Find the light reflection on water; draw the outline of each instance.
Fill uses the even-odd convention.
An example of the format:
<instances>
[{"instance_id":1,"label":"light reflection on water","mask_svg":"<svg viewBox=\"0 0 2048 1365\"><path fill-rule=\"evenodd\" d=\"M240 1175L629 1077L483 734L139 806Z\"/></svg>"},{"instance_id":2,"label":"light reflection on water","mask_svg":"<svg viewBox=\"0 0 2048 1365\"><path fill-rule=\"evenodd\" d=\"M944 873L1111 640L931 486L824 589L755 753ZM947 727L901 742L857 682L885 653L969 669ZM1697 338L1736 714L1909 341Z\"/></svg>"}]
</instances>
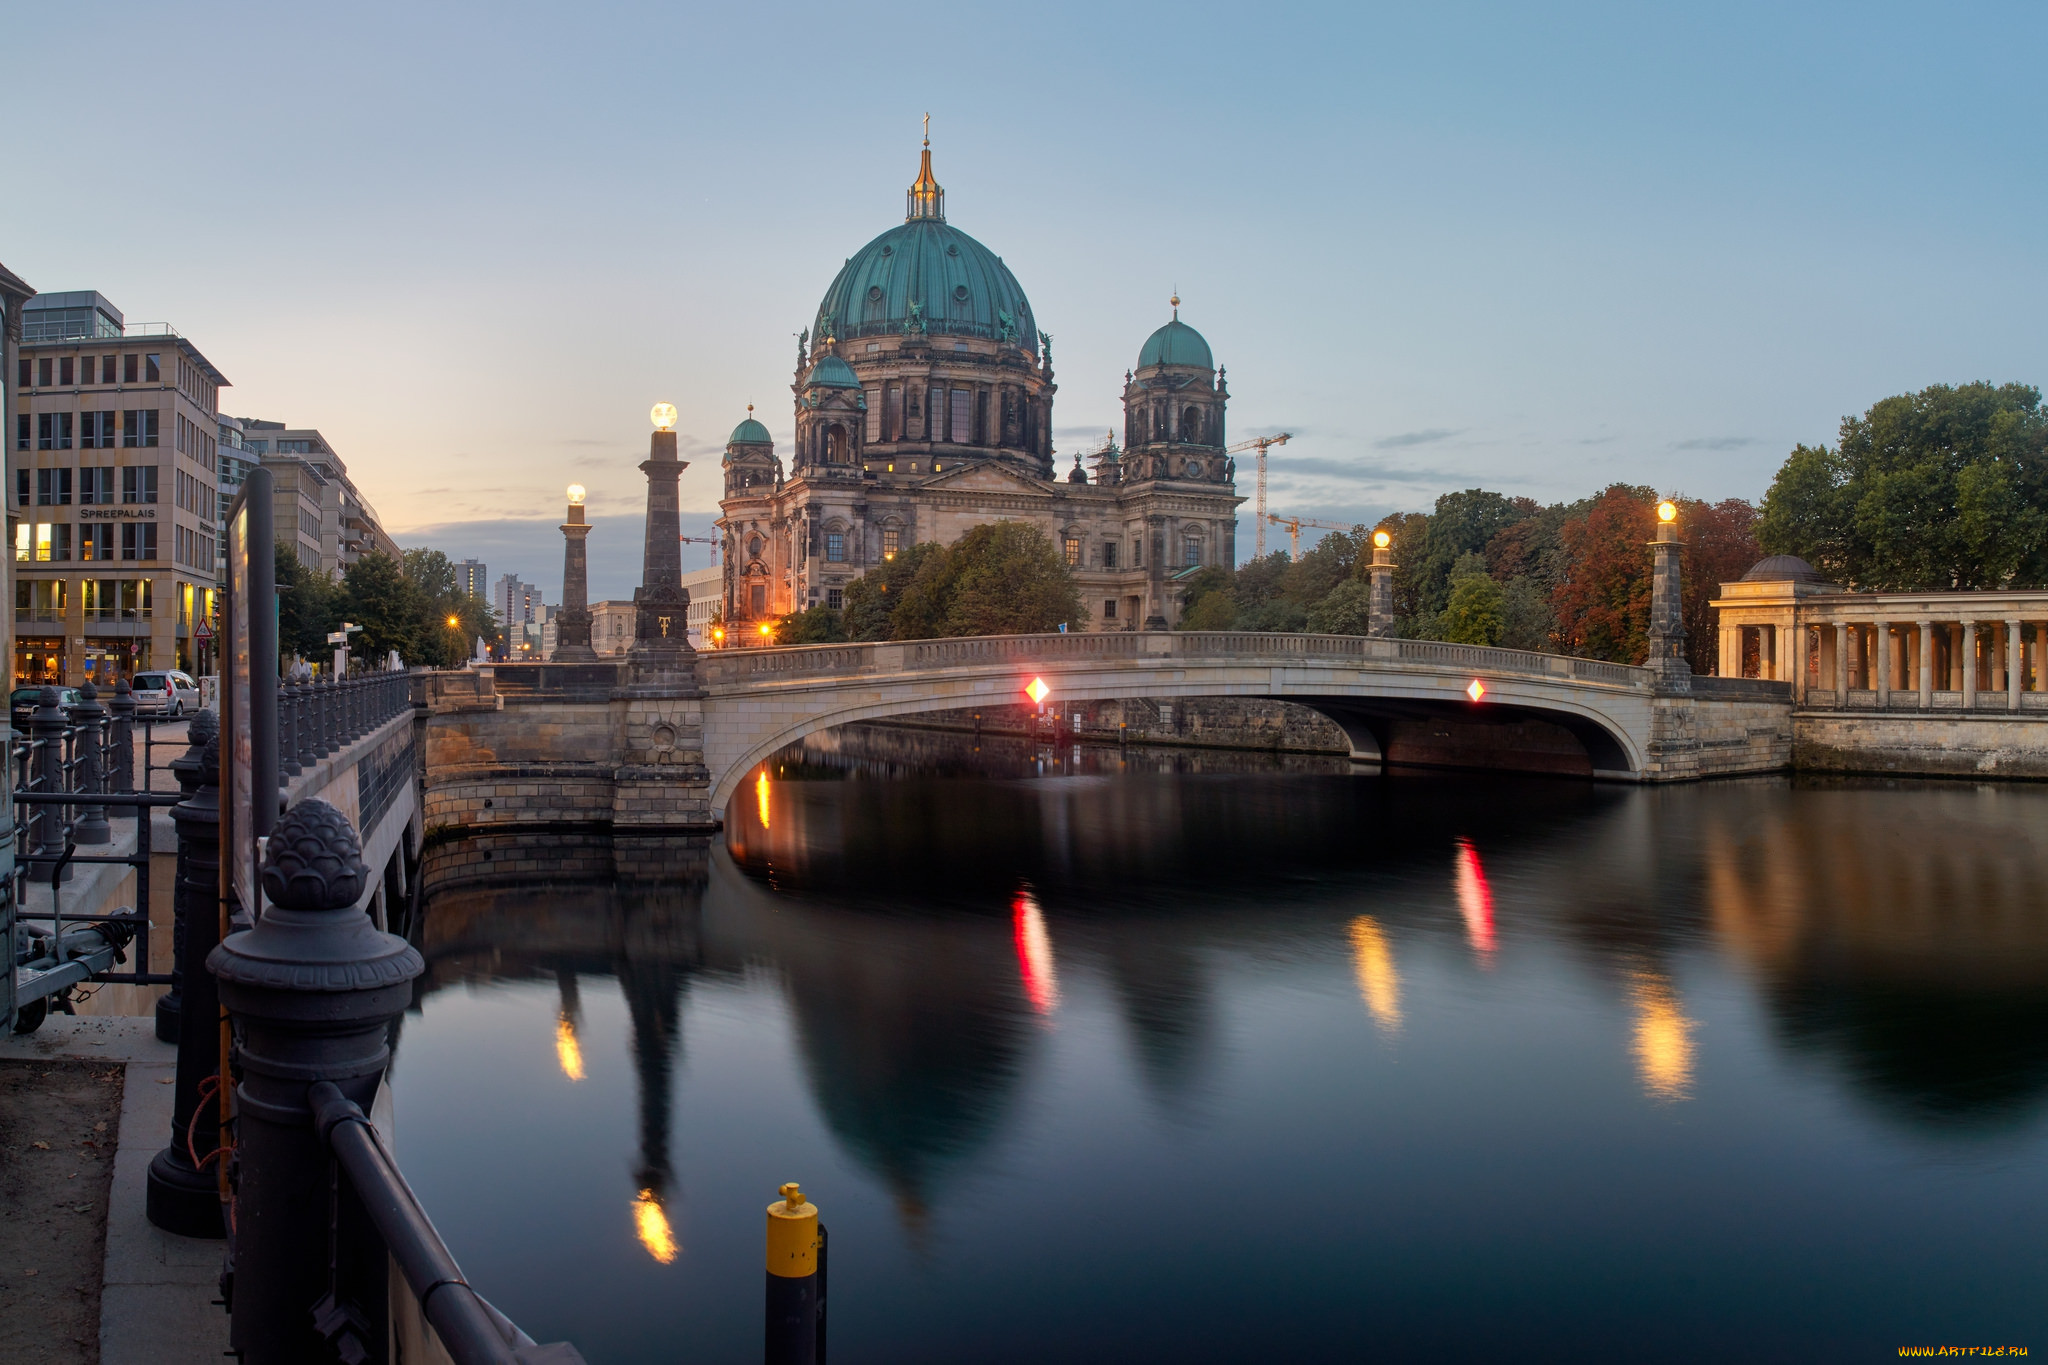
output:
<instances>
[{"instance_id":1,"label":"light reflection on water","mask_svg":"<svg viewBox=\"0 0 2048 1365\"><path fill-rule=\"evenodd\" d=\"M832 1352L846 1360L1517 1358L1815 1359L1953 1339L2020 1341L2043 1318L2041 1220L2048 1212L2048 789L1962 785L1730 783L1652 790L1504 779L1353 775L1345 764L1208 753L1065 754L855 727L764 766L721 846L566 835L446 845L432 854L423 1011L405 1022L394 1074L401 1159L474 1281L539 1337L572 1337L592 1362L758 1356L761 1212L783 1180L802 1180L833 1231Z\"/></svg>"}]
</instances>

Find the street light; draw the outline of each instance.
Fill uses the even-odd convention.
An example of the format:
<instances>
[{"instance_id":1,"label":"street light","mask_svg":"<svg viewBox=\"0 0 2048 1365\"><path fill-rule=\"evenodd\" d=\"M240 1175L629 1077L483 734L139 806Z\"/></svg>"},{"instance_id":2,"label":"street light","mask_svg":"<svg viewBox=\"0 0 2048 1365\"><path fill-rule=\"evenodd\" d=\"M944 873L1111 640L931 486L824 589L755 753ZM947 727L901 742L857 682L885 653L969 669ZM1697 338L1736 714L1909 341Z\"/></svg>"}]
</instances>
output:
<instances>
[{"instance_id":1,"label":"street light","mask_svg":"<svg viewBox=\"0 0 2048 1365\"><path fill-rule=\"evenodd\" d=\"M573 506L583 506L586 499L586 489L581 484L570 484L567 489L568 503ZM673 420L673 409L671 408L671 420Z\"/></svg>"},{"instance_id":2,"label":"street light","mask_svg":"<svg viewBox=\"0 0 2048 1365\"><path fill-rule=\"evenodd\" d=\"M677 420L677 410L673 404L662 402L654 405L650 411L650 418L657 430L668 431L673 429Z\"/></svg>"},{"instance_id":3,"label":"street light","mask_svg":"<svg viewBox=\"0 0 2048 1365\"><path fill-rule=\"evenodd\" d=\"M1383 529L1375 532L1372 538L1374 546L1379 549L1387 549L1391 543L1391 534Z\"/></svg>"},{"instance_id":4,"label":"street light","mask_svg":"<svg viewBox=\"0 0 2048 1365\"><path fill-rule=\"evenodd\" d=\"M1678 507L1672 502L1667 500L1660 503L1657 508L1657 514L1661 522L1668 523L1674 522L1678 514Z\"/></svg>"}]
</instances>

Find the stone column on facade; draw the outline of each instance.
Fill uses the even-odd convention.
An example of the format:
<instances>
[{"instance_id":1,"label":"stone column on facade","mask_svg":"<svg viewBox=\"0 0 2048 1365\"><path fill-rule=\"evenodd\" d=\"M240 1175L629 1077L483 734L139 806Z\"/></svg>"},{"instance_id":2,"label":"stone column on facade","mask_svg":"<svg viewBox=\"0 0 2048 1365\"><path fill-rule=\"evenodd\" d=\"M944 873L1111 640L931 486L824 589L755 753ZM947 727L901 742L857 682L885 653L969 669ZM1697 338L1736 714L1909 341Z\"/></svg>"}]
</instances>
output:
<instances>
[{"instance_id":1,"label":"stone column on facade","mask_svg":"<svg viewBox=\"0 0 2048 1365\"><path fill-rule=\"evenodd\" d=\"M1948 656L1948 684L1946 690L1960 693L1964 688L1963 625L1959 622L1944 626Z\"/></svg>"},{"instance_id":2,"label":"stone column on facade","mask_svg":"<svg viewBox=\"0 0 2048 1365\"><path fill-rule=\"evenodd\" d=\"M1684 543L1677 539L1675 526L1676 506L1667 501L1658 506L1659 520L1651 547L1653 551L1653 590L1649 627L1649 651L1646 663L1660 689L1689 692L1691 671L1684 654L1685 632L1682 615L1682 585L1679 553Z\"/></svg>"},{"instance_id":3,"label":"stone column on facade","mask_svg":"<svg viewBox=\"0 0 2048 1365\"><path fill-rule=\"evenodd\" d=\"M1886 709L1889 704L1891 677L1891 639L1889 621L1879 620L1872 625L1871 649L1869 655L1872 683L1876 696L1876 704L1879 709Z\"/></svg>"},{"instance_id":4,"label":"stone column on facade","mask_svg":"<svg viewBox=\"0 0 2048 1365\"><path fill-rule=\"evenodd\" d=\"M589 662L597 658L591 642L592 615L588 605L587 553L586 539L591 529L585 519L584 488L572 484L568 490L568 503L565 522L560 528L565 538L565 549L562 609L556 614L557 632L556 661Z\"/></svg>"},{"instance_id":5,"label":"stone column on facade","mask_svg":"<svg viewBox=\"0 0 2048 1365\"><path fill-rule=\"evenodd\" d=\"M1792 685L1795 702L1803 703L1805 696L1809 674L1808 652L1809 648L1807 627L1799 622L1795 610L1794 623L1790 628L1792 653L1788 677Z\"/></svg>"},{"instance_id":6,"label":"stone column on facade","mask_svg":"<svg viewBox=\"0 0 2048 1365\"><path fill-rule=\"evenodd\" d=\"M1141 628L1146 631L1166 631L1169 627L1165 614L1164 592L1165 568L1165 541L1163 532L1164 518L1159 516L1148 517L1140 534L1147 538L1147 613Z\"/></svg>"},{"instance_id":7,"label":"stone column on facade","mask_svg":"<svg viewBox=\"0 0 2048 1365\"><path fill-rule=\"evenodd\" d=\"M693 654L687 640L688 593L681 585L679 477L688 464L677 458L677 435L671 427L659 427L651 434L649 458L640 466L648 481L642 582L634 594L636 625L632 654L651 662L685 664Z\"/></svg>"},{"instance_id":8,"label":"stone column on facade","mask_svg":"<svg viewBox=\"0 0 2048 1365\"><path fill-rule=\"evenodd\" d=\"M1394 570L1392 558L1390 533L1383 530L1374 533L1370 577L1368 635L1382 637L1391 635L1394 625L1392 581Z\"/></svg>"},{"instance_id":9,"label":"stone column on facade","mask_svg":"<svg viewBox=\"0 0 2048 1365\"><path fill-rule=\"evenodd\" d=\"M1933 685L1933 662L1932 623L1928 620L1917 621L1919 655L1918 678L1918 706L1923 710L1931 708Z\"/></svg>"},{"instance_id":10,"label":"stone column on facade","mask_svg":"<svg viewBox=\"0 0 2048 1365\"><path fill-rule=\"evenodd\" d=\"M1977 702L1978 680L1977 655L1978 646L1977 623L1973 620L1965 620L1961 623L1962 645L1960 652L1962 663L1962 701L1965 709L1973 709Z\"/></svg>"},{"instance_id":11,"label":"stone column on facade","mask_svg":"<svg viewBox=\"0 0 2048 1365\"><path fill-rule=\"evenodd\" d=\"M1849 625L1838 621L1835 626L1835 707L1840 708L1846 707L1849 684Z\"/></svg>"},{"instance_id":12,"label":"stone column on facade","mask_svg":"<svg viewBox=\"0 0 2048 1365\"><path fill-rule=\"evenodd\" d=\"M2008 711L2017 712L2020 708L2020 696L2025 656L2021 621L2009 618L2006 622L2007 630L2007 644L2005 653Z\"/></svg>"}]
</instances>

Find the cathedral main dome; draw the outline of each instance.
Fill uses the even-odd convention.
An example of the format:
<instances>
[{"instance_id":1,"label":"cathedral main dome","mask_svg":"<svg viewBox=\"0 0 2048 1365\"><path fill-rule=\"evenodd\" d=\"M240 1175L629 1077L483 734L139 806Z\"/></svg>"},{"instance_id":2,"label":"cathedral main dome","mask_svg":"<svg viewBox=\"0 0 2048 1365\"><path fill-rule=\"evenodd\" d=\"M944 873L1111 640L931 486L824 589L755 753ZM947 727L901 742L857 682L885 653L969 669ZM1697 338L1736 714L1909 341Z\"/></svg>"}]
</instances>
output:
<instances>
[{"instance_id":1,"label":"cathedral main dome","mask_svg":"<svg viewBox=\"0 0 2048 1365\"><path fill-rule=\"evenodd\" d=\"M880 234L849 258L824 295L814 321L813 341L923 332L936 336L975 337L1014 345L1035 357L1038 339L1030 304L1017 280L1000 258L971 236L945 223L942 190L931 177L930 152L926 147L919 180L910 188L907 221Z\"/></svg>"}]
</instances>

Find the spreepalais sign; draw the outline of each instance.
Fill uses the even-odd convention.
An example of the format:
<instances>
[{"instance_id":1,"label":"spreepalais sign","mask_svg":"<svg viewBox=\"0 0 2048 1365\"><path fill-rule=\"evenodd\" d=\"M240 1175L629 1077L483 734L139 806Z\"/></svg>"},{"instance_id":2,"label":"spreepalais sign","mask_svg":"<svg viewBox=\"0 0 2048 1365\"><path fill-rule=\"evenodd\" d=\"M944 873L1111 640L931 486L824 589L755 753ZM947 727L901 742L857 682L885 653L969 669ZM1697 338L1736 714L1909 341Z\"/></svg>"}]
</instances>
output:
<instances>
[{"instance_id":1,"label":"spreepalais sign","mask_svg":"<svg viewBox=\"0 0 2048 1365\"><path fill-rule=\"evenodd\" d=\"M78 509L79 520L94 520L98 519L115 520L129 519L142 520L152 520L156 518L156 509L152 507L111 507L85 506Z\"/></svg>"}]
</instances>

